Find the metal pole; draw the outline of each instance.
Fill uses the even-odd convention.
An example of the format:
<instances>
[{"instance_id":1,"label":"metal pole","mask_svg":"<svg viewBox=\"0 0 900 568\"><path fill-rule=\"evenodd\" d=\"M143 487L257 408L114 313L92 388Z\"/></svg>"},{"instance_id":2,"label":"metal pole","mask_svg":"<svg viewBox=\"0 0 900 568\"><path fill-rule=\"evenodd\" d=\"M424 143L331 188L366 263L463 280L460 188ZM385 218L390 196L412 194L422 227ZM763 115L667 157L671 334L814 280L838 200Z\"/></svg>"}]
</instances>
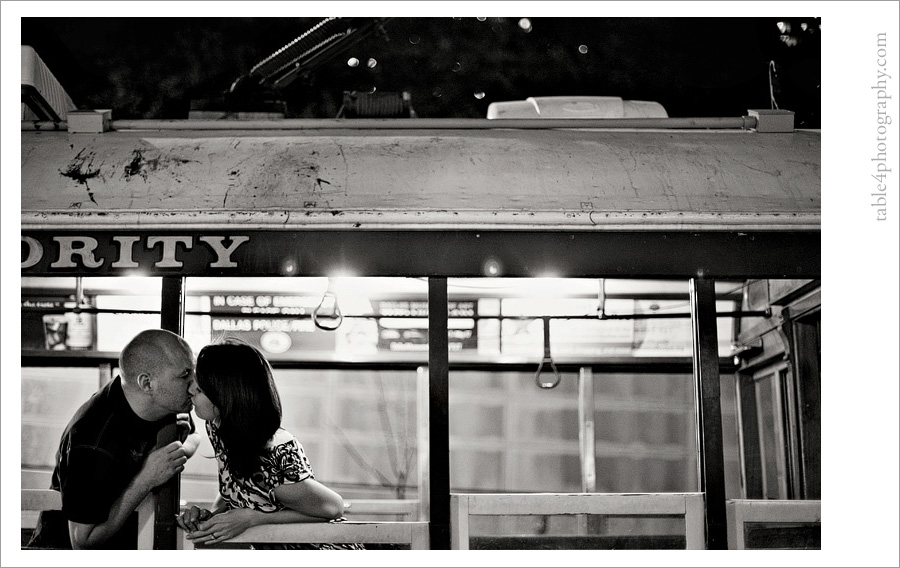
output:
<instances>
[{"instance_id":1,"label":"metal pole","mask_svg":"<svg viewBox=\"0 0 900 568\"><path fill-rule=\"evenodd\" d=\"M700 491L705 493L706 546L711 550L727 550L727 533L725 499L724 466L717 331L714 281L700 278L693 278L690 282L690 298L692 318L695 401L699 453L698 476Z\"/></svg>"},{"instance_id":2,"label":"metal pole","mask_svg":"<svg viewBox=\"0 0 900 568\"><path fill-rule=\"evenodd\" d=\"M429 410L430 400L427 367L417 367L416 374L417 434L418 464L418 490L419 508L416 520L427 522L431 517L430 498L431 477L430 470L430 443Z\"/></svg>"},{"instance_id":3,"label":"metal pole","mask_svg":"<svg viewBox=\"0 0 900 568\"><path fill-rule=\"evenodd\" d=\"M180 510L180 475L176 475L156 490L156 503L154 523L154 550L175 550L178 546L175 516ZM184 320L184 279L180 277L162 277L161 323L159 327L183 336ZM177 439L177 428L175 422L162 428L158 435L157 445L165 445Z\"/></svg>"},{"instance_id":4,"label":"metal pole","mask_svg":"<svg viewBox=\"0 0 900 568\"><path fill-rule=\"evenodd\" d=\"M596 491L595 448L594 417L594 400L593 373L591 367L581 367L579 372L578 387L579 436L582 472L582 493L592 493Z\"/></svg>"},{"instance_id":5,"label":"metal pole","mask_svg":"<svg viewBox=\"0 0 900 568\"><path fill-rule=\"evenodd\" d=\"M429 317L429 450L431 482L430 487L430 501L431 515L429 524L431 549L438 550L450 550L450 486L449 411L448 300L447 277L430 277L429 281L428 311Z\"/></svg>"},{"instance_id":6,"label":"metal pole","mask_svg":"<svg viewBox=\"0 0 900 568\"><path fill-rule=\"evenodd\" d=\"M707 129L744 129L756 127L755 117L612 118L596 119L550 119L546 118L530 119L390 119L290 119L223 121L172 120L125 120L111 121L111 128L115 130L138 129L155 129L176 130L180 129L235 130L268 130L291 129L304 130L327 129L377 130L384 129L398 130L413 129L508 129L595 128Z\"/></svg>"},{"instance_id":7,"label":"metal pole","mask_svg":"<svg viewBox=\"0 0 900 568\"><path fill-rule=\"evenodd\" d=\"M424 118L410 119L290 119L242 120L110 120L110 129L115 131L130 130L303 130L430 130L539 129L574 128L609 129L740 129L747 130L757 127L757 118L750 116L735 117L618 118L520 119L428 119ZM20 130L68 130L67 122L39 121L22 121Z\"/></svg>"},{"instance_id":8,"label":"metal pole","mask_svg":"<svg viewBox=\"0 0 900 568\"><path fill-rule=\"evenodd\" d=\"M594 397L593 376L592 367L580 367L578 381L578 415L580 455L582 478L582 493L596 493L596 486L594 413ZM587 515L576 515L580 535L591 535L591 517ZM602 528L603 520L598 522Z\"/></svg>"}]
</instances>

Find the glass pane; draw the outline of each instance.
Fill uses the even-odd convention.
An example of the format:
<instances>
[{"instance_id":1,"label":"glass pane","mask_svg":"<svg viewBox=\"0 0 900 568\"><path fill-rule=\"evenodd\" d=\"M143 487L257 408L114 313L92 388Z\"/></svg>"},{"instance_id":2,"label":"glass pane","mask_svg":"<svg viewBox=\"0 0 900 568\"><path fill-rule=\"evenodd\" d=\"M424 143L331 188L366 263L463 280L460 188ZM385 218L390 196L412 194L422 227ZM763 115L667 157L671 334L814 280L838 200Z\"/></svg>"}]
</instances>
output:
<instances>
[{"instance_id":1,"label":"glass pane","mask_svg":"<svg viewBox=\"0 0 900 568\"><path fill-rule=\"evenodd\" d=\"M776 382L779 376L778 372L763 376L757 382L757 401L760 438L760 450L763 468L763 494L766 499L783 499L787 497L783 426L781 420L781 406L780 393Z\"/></svg>"},{"instance_id":2,"label":"glass pane","mask_svg":"<svg viewBox=\"0 0 900 568\"><path fill-rule=\"evenodd\" d=\"M563 373L558 387L550 390L536 388L532 373L513 372L501 373L454 371L450 375L451 492L581 492L583 487L579 435L577 373ZM692 375L644 374L600 374L594 373L594 421L596 492L679 492L696 490L696 450Z\"/></svg>"},{"instance_id":3,"label":"glass pane","mask_svg":"<svg viewBox=\"0 0 900 568\"><path fill-rule=\"evenodd\" d=\"M22 349L120 351L128 340L143 329L160 327L161 278L139 277L83 277L81 281L82 303L76 306L77 279L72 277L24 277L22 281ZM123 313L93 313L75 308L111 310L156 312L147 314Z\"/></svg>"},{"instance_id":4,"label":"glass pane","mask_svg":"<svg viewBox=\"0 0 900 568\"><path fill-rule=\"evenodd\" d=\"M80 368L58 367L26 367L21 370L22 389L21 394L21 414L22 468L42 472L40 483L33 488L49 488L49 475L55 464L55 456L63 430L73 414L99 387L99 371L97 367Z\"/></svg>"},{"instance_id":5,"label":"glass pane","mask_svg":"<svg viewBox=\"0 0 900 568\"><path fill-rule=\"evenodd\" d=\"M419 359L427 356L427 281L422 279L341 277L337 278L186 278L186 337L195 349L222 337L237 337L256 345L272 360L321 359L356 360L402 359L411 353ZM474 341L474 320L455 318L451 320L451 347L466 348Z\"/></svg>"},{"instance_id":6,"label":"glass pane","mask_svg":"<svg viewBox=\"0 0 900 568\"><path fill-rule=\"evenodd\" d=\"M275 369L275 378L282 404L283 415L282 426L293 434L303 446L317 479L347 498L417 498L417 492L416 371L325 370ZM211 501L217 492L216 463L205 430L204 421L197 419L203 440L196 456L188 461L182 479L182 499L188 501Z\"/></svg>"}]
</instances>

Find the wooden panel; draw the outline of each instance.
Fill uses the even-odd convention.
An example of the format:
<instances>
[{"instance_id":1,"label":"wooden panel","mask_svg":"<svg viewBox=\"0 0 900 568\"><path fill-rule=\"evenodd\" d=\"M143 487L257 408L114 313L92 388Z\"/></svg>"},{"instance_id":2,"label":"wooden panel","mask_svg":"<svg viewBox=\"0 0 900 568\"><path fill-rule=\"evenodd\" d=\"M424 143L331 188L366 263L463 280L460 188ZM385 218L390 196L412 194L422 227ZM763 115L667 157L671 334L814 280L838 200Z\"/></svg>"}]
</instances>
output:
<instances>
[{"instance_id":1,"label":"wooden panel","mask_svg":"<svg viewBox=\"0 0 900 568\"><path fill-rule=\"evenodd\" d=\"M686 548L685 537L681 535L617 535L601 536L595 535L575 536L520 535L514 536L476 537L471 538L471 550L587 550L682 550Z\"/></svg>"},{"instance_id":2,"label":"wooden panel","mask_svg":"<svg viewBox=\"0 0 900 568\"><path fill-rule=\"evenodd\" d=\"M685 496L685 517L684 521L686 536L686 548L694 550L706 549L705 536L705 517L704 496L700 494Z\"/></svg>"},{"instance_id":3,"label":"wooden panel","mask_svg":"<svg viewBox=\"0 0 900 568\"><path fill-rule=\"evenodd\" d=\"M748 499L762 498L763 492L762 456L760 446L760 436L757 418L757 405L755 385L752 375L740 374L738 378L738 406L740 414L740 446L743 477L743 496Z\"/></svg>"},{"instance_id":4,"label":"wooden panel","mask_svg":"<svg viewBox=\"0 0 900 568\"><path fill-rule=\"evenodd\" d=\"M742 522L821 522L821 500L728 500L727 505L734 508L738 513Z\"/></svg>"},{"instance_id":5,"label":"wooden panel","mask_svg":"<svg viewBox=\"0 0 900 568\"><path fill-rule=\"evenodd\" d=\"M137 506L138 524L137 547L141 550L154 550L154 527L156 503L156 497L151 493ZM23 489L21 493L21 508L23 515L27 512L32 512L60 510L62 507L61 496L59 492L54 490L45 490ZM23 528L33 528L32 526L26 527L23 524Z\"/></svg>"},{"instance_id":6,"label":"wooden panel","mask_svg":"<svg viewBox=\"0 0 900 568\"><path fill-rule=\"evenodd\" d=\"M469 550L469 535L469 495L451 495L451 549L456 550Z\"/></svg>"},{"instance_id":7,"label":"wooden panel","mask_svg":"<svg viewBox=\"0 0 900 568\"><path fill-rule=\"evenodd\" d=\"M820 359L821 322L819 312L794 322L794 349L796 385L798 390L798 402L800 448L802 456L802 466L801 499L821 499L821 382Z\"/></svg>"},{"instance_id":8,"label":"wooden panel","mask_svg":"<svg viewBox=\"0 0 900 568\"><path fill-rule=\"evenodd\" d=\"M468 510L470 515L550 515L573 514L623 515L684 515L686 510L685 505L685 497L693 494L668 493L662 494L590 494L521 493L517 494L468 494Z\"/></svg>"},{"instance_id":9,"label":"wooden panel","mask_svg":"<svg viewBox=\"0 0 900 568\"><path fill-rule=\"evenodd\" d=\"M157 528L157 523L159 511L158 502L158 498L151 493L148 497L143 500L136 510L138 515L138 525L137 548L140 550L153 550L163 549L158 538L159 532ZM171 542L166 541L163 545L169 545L171 550L178 548L177 539L177 532L173 529L171 533ZM174 514L171 519L174 526Z\"/></svg>"},{"instance_id":10,"label":"wooden panel","mask_svg":"<svg viewBox=\"0 0 900 568\"><path fill-rule=\"evenodd\" d=\"M672 538L676 539L680 548L705 549L704 499L701 493L657 494L529 494L455 494L451 496L452 524L451 548L456 549L482 548L486 546L504 548L519 541L519 537L486 537L471 538L469 531L469 515L605 515L640 516L684 516L685 536L661 537L648 536L638 544L631 542L636 547L650 547L671 548ZM622 542L615 542L615 537L598 537L594 535L549 538L534 537L533 548L566 548L590 545L595 548L622 547ZM663 541L670 542L669 546L653 546Z\"/></svg>"},{"instance_id":11,"label":"wooden panel","mask_svg":"<svg viewBox=\"0 0 900 568\"><path fill-rule=\"evenodd\" d=\"M744 541L746 549L812 549L817 550L821 549L821 525L817 523L806 524L802 523L744 523Z\"/></svg>"},{"instance_id":12,"label":"wooden panel","mask_svg":"<svg viewBox=\"0 0 900 568\"><path fill-rule=\"evenodd\" d=\"M23 489L21 492L21 510L26 511L60 510L62 506L60 492L52 490L33 490Z\"/></svg>"},{"instance_id":13,"label":"wooden panel","mask_svg":"<svg viewBox=\"0 0 900 568\"><path fill-rule=\"evenodd\" d=\"M338 523L325 522L315 523L268 524L251 527L239 535L224 542L228 544L249 543L319 543L323 542L344 543L402 543L411 544L414 540L419 543L423 542L420 532L427 531L428 523L422 522L379 522L346 521Z\"/></svg>"},{"instance_id":14,"label":"wooden panel","mask_svg":"<svg viewBox=\"0 0 900 568\"><path fill-rule=\"evenodd\" d=\"M759 547L759 539L769 539L778 532L779 525L787 531L771 542L772 546L779 548L797 548L815 547L810 545L818 534L820 547L821 501L817 500L728 500L726 504L728 524L728 549L745 549L751 547ZM752 525L749 537L753 542L749 542L747 527L754 524L758 530L754 534Z\"/></svg>"},{"instance_id":15,"label":"wooden panel","mask_svg":"<svg viewBox=\"0 0 900 568\"><path fill-rule=\"evenodd\" d=\"M410 516L415 516L418 511L420 503L418 500L369 499L351 499L346 501L345 506L345 515L372 514L394 514Z\"/></svg>"}]
</instances>

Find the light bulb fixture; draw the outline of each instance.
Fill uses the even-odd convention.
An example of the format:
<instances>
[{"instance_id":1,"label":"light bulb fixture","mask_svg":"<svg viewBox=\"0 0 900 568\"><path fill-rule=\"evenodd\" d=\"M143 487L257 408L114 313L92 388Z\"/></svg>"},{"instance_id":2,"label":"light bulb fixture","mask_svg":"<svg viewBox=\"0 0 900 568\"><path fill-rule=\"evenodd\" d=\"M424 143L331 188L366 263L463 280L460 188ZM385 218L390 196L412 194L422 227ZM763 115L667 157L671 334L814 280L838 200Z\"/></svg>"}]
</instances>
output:
<instances>
[{"instance_id":1,"label":"light bulb fixture","mask_svg":"<svg viewBox=\"0 0 900 568\"><path fill-rule=\"evenodd\" d=\"M498 259L491 257L486 260L483 265L483 274L488 277L498 277L502 275L503 271L502 265Z\"/></svg>"},{"instance_id":2,"label":"light bulb fixture","mask_svg":"<svg viewBox=\"0 0 900 568\"><path fill-rule=\"evenodd\" d=\"M295 257L291 256L284 259L281 264L280 268L280 272L285 276L292 276L296 275L299 271L299 260Z\"/></svg>"}]
</instances>

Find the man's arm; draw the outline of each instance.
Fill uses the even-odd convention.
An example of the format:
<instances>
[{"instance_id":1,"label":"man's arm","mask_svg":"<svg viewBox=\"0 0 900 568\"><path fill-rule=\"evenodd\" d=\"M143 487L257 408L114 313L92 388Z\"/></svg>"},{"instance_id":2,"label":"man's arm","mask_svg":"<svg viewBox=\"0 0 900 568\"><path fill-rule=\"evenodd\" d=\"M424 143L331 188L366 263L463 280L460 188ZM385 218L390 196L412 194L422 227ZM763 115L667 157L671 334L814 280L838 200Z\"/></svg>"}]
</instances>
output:
<instances>
[{"instance_id":1,"label":"man's arm","mask_svg":"<svg viewBox=\"0 0 900 568\"><path fill-rule=\"evenodd\" d=\"M112 504L106 521L95 524L88 524L69 521L69 534L73 549L98 548L120 530L130 515L153 489L184 469L184 464L187 460L182 443L175 441L162 448L153 451L148 457L138 474L128 485L123 493Z\"/></svg>"}]
</instances>

